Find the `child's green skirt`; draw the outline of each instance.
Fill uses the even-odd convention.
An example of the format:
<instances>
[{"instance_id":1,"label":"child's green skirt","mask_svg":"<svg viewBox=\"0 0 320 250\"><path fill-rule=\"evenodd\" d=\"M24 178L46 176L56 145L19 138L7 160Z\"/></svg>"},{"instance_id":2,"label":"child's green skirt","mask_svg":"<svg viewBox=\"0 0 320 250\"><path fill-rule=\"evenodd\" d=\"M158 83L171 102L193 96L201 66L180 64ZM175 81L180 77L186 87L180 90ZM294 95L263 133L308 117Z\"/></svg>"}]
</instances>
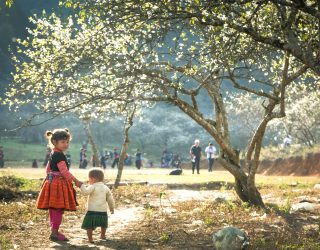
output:
<instances>
[{"instance_id":1,"label":"child's green skirt","mask_svg":"<svg viewBox=\"0 0 320 250\"><path fill-rule=\"evenodd\" d=\"M107 228L108 226L108 219L107 212L103 212L87 211L81 227L83 229L95 229L96 227L100 227Z\"/></svg>"}]
</instances>

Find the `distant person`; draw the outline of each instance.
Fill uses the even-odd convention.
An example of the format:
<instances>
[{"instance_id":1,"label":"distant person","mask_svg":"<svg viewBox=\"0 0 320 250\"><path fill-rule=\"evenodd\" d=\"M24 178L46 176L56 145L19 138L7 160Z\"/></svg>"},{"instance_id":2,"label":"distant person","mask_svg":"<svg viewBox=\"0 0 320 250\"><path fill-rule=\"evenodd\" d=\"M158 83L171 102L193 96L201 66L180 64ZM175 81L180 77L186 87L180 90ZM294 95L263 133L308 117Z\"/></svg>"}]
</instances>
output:
<instances>
[{"instance_id":1,"label":"distant person","mask_svg":"<svg viewBox=\"0 0 320 250\"><path fill-rule=\"evenodd\" d=\"M50 147L47 147L47 152L46 150L45 158L43 163L43 167L46 167L48 163L50 156L51 151Z\"/></svg>"},{"instance_id":2,"label":"distant person","mask_svg":"<svg viewBox=\"0 0 320 250\"><path fill-rule=\"evenodd\" d=\"M137 169L141 169L142 165L142 155L139 149L137 149L135 163Z\"/></svg>"},{"instance_id":3,"label":"distant person","mask_svg":"<svg viewBox=\"0 0 320 250\"><path fill-rule=\"evenodd\" d=\"M162 152L161 161L161 167L168 167L168 162L167 164L168 156L169 153L166 147Z\"/></svg>"},{"instance_id":4,"label":"distant person","mask_svg":"<svg viewBox=\"0 0 320 250\"><path fill-rule=\"evenodd\" d=\"M172 164L173 154L169 152L168 152L165 157L165 161L166 167L170 167Z\"/></svg>"},{"instance_id":5,"label":"distant person","mask_svg":"<svg viewBox=\"0 0 320 250\"><path fill-rule=\"evenodd\" d=\"M80 150L79 161L79 168L83 168L82 167L83 156L84 148L81 148Z\"/></svg>"},{"instance_id":6,"label":"distant person","mask_svg":"<svg viewBox=\"0 0 320 250\"><path fill-rule=\"evenodd\" d=\"M150 160L148 163L149 163L149 167L151 168L155 166L154 165L153 161Z\"/></svg>"},{"instance_id":7,"label":"distant person","mask_svg":"<svg viewBox=\"0 0 320 250\"><path fill-rule=\"evenodd\" d=\"M111 159L110 151L105 151L105 161L106 167L110 158Z\"/></svg>"},{"instance_id":8,"label":"distant person","mask_svg":"<svg viewBox=\"0 0 320 250\"><path fill-rule=\"evenodd\" d=\"M177 153L173 155L172 163L172 167L177 168L181 168L181 159L179 154Z\"/></svg>"},{"instance_id":9,"label":"distant person","mask_svg":"<svg viewBox=\"0 0 320 250\"><path fill-rule=\"evenodd\" d=\"M81 164L82 168L85 169L87 168L88 162L86 155L85 154Z\"/></svg>"},{"instance_id":10,"label":"distant person","mask_svg":"<svg viewBox=\"0 0 320 250\"><path fill-rule=\"evenodd\" d=\"M126 159L125 157L124 164L127 166L131 166L132 164L132 156L127 154L126 155Z\"/></svg>"},{"instance_id":11,"label":"distant person","mask_svg":"<svg viewBox=\"0 0 320 250\"><path fill-rule=\"evenodd\" d=\"M177 153L173 155L172 160L172 167L176 168L174 169L176 170L172 170L169 174L170 175L181 175L182 173L181 162L180 155Z\"/></svg>"},{"instance_id":12,"label":"distant person","mask_svg":"<svg viewBox=\"0 0 320 250\"><path fill-rule=\"evenodd\" d=\"M69 172L69 166L64 153L68 148L71 135L67 129L54 129L56 130L46 132L46 135L52 148L52 150L49 161L47 165L46 172L47 176L43 184L36 203L36 208L44 210L49 210L49 215L51 230L50 240L55 241L66 241L68 240L59 230L61 224L64 211L75 211L78 204L76 198L76 193L73 187L73 182L79 187L83 184Z\"/></svg>"},{"instance_id":13,"label":"distant person","mask_svg":"<svg viewBox=\"0 0 320 250\"><path fill-rule=\"evenodd\" d=\"M215 147L214 147L212 143L209 143L209 146L206 147L205 152L207 154L208 166L208 171L211 172L212 172L213 169L214 159L215 156L217 151Z\"/></svg>"},{"instance_id":14,"label":"distant person","mask_svg":"<svg viewBox=\"0 0 320 250\"><path fill-rule=\"evenodd\" d=\"M106 169L106 158L105 154L102 154L100 158L100 164L103 169Z\"/></svg>"},{"instance_id":15,"label":"distant person","mask_svg":"<svg viewBox=\"0 0 320 250\"><path fill-rule=\"evenodd\" d=\"M107 211L108 207L112 215L115 207L113 196L109 188L103 183L104 179L104 173L102 169L98 168L94 168L89 171L88 177L89 181L89 186L81 185L81 193L88 196L86 208L86 214L83 220L81 228L87 230L88 241L93 244L93 232L97 227L101 227L100 239L106 239L105 233L108 226L108 216Z\"/></svg>"},{"instance_id":16,"label":"distant person","mask_svg":"<svg viewBox=\"0 0 320 250\"><path fill-rule=\"evenodd\" d=\"M197 174L200 174L200 166L201 152L200 141L197 139L196 139L190 150L190 154L192 163L192 173L193 175L196 167L197 170Z\"/></svg>"},{"instance_id":17,"label":"distant person","mask_svg":"<svg viewBox=\"0 0 320 250\"><path fill-rule=\"evenodd\" d=\"M32 168L38 168L38 164L36 159L34 159L32 163Z\"/></svg>"},{"instance_id":18,"label":"distant person","mask_svg":"<svg viewBox=\"0 0 320 250\"><path fill-rule=\"evenodd\" d=\"M4 153L3 146L0 146L0 168L4 168Z\"/></svg>"},{"instance_id":19,"label":"distant person","mask_svg":"<svg viewBox=\"0 0 320 250\"><path fill-rule=\"evenodd\" d=\"M290 147L290 146L292 143L292 137L289 135L288 135L284 138L283 143L285 148Z\"/></svg>"},{"instance_id":20,"label":"distant person","mask_svg":"<svg viewBox=\"0 0 320 250\"><path fill-rule=\"evenodd\" d=\"M80 153L80 164L79 168L86 168L88 163L87 158L85 157L87 157L86 153L86 149L85 148L81 148Z\"/></svg>"},{"instance_id":21,"label":"distant person","mask_svg":"<svg viewBox=\"0 0 320 250\"><path fill-rule=\"evenodd\" d=\"M114 158L113 162L111 166L113 169L115 166L116 164L118 168L119 160L120 156L117 150L119 149L115 148L114 147L114 151L113 154Z\"/></svg>"},{"instance_id":22,"label":"distant person","mask_svg":"<svg viewBox=\"0 0 320 250\"><path fill-rule=\"evenodd\" d=\"M166 149L168 148L165 148L162 153L161 162L161 167L166 167L164 168L170 167L172 160L173 156L172 153L171 153Z\"/></svg>"}]
</instances>

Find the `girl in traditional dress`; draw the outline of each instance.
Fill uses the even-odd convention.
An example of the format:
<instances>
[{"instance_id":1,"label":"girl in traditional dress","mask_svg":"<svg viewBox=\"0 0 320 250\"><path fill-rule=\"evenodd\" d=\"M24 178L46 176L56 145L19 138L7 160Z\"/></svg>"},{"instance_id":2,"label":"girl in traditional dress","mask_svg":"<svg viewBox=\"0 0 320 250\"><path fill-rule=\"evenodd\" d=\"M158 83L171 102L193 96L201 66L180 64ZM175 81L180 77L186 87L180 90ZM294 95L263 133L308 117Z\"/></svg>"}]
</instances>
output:
<instances>
[{"instance_id":1,"label":"girl in traditional dress","mask_svg":"<svg viewBox=\"0 0 320 250\"><path fill-rule=\"evenodd\" d=\"M76 200L76 194L72 182L76 183L76 186L80 187L82 183L75 178L69 171L69 165L64 152L68 149L71 138L71 135L67 129L57 129L45 132L52 150L46 168L46 178L43 183L41 190L36 203L37 209L49 209L49 214L51 230L50 240L55 241L66 241L68 240L63 234L59 232L59 228L62 221L62 217L65 210L70 211L75 211L78 204Z\"/></svg>"},{"instance_id":2,"label":"girl in traditional dress","mask_svg":"<svg viewBox=\"0 0 320 250\"><path fill-rule=\"evenodd\" d=\"M81 227L83 229L87 230L88 241L93 244L93 238L92 234L96 227L100 227L101 229L100 239L105 239L106 228L108 227L108 217L107 212L108 206L112 215L114 212L114 200L110 190L103 182L104 178L104 173L102 169L98 168L92 168L89 172L88 176L89 180L89 186L81 185L81 194L89 196L87 202L87 211Z\"/></svg>"}]
</instances>

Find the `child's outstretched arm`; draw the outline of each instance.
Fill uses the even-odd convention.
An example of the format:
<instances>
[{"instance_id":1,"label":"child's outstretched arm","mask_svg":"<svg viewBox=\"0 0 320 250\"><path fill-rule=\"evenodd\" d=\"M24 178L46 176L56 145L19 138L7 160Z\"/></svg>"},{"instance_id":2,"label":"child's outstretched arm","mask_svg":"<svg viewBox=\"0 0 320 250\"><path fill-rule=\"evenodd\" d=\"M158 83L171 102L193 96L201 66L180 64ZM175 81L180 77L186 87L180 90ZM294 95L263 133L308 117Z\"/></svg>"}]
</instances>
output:
<instances>
[{"instance_id":1,"label":"child's outstretched arm","mask_svg":"<svg viewBox=\"0 0 320 250\"><path fill-rule=\"evenodd\" d=\"M111 214L115 213L114 212L115 203L111 192L110 189L107 189L107 192L106 197L107 201Z\"/></svg>"},{"instance_id":2,"label":"child's outstretched arm","mask_svg":"<svg viewBox=\"0 0 320 250\"><path fill-rule=\"evenodd\" d=\"M75 178L75 179L73 180L75 184L79 189L82 185L84 183Z\"/></svg>"},{"instance_id":3,"label":"child's outstretched arm","mask_svg":"<svg viewBox=\"0 0 320 250\"><path fill-rule=\"evenodd\" d=\"M72 181L77 180L71 173L68 169L68 168L65 161L60 161L57 165L58 168L63 177L69 181L71 180Z\"/></svg>"},{"instance_id":4,"label":"child's outstretched arm","mask_svg":"<svg viewBox=\"0 0 320 250\"><path fill-rule=\"evenodd\" d=\"M70 181L70 180L74 182L76 186L80 188L82 184L82 182L81 182L71 174L71 172L69 171L65 161L61 161L57 164L57 168L58 167L60 172L63 176L63 177L69 181Z\"/></svg>"},{"instance_id":5,"label":"child's outstretched arm","mask_svg":"<svg viewBox=\"0 0 320 250\"><path fill-rule=\"evenodd\" d=\"M80 188L81 194L85 195L89 195L94 191L95 187L93 185L85 186L83 183Z\"/></svg>"}]
</instances>

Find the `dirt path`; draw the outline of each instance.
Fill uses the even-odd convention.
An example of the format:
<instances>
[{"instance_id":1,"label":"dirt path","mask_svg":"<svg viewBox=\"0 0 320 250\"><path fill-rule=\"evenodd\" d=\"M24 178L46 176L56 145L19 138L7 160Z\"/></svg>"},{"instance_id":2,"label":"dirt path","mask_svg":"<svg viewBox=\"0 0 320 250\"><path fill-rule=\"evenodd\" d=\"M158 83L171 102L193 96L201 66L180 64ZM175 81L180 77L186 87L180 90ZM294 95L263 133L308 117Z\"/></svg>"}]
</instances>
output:
<instances>
[{"instance_id":1,"label":"dirt path","mask_svg":"<svg viewBox=\"0 0 320 250\"><path fill-rule=\"evenodd\" d=\"M142 221L144 217L144 205L142 204L138 206L132 205L118 208L113 215L109 216L109 226L107 230L107 240L99 240L99 235L100 231L98 228L94 233L95 244L91 244L87 242L86 231L81 229L81 224L83 217L72 216L65 214L64 219L62 231L69 237L70 241L65 243L61 243L51 242L48 249L128 249L132 250L137 249L141 249L136 242L128 242L126 239L126 235L130 235L135 229L135 225ZM180 201L195 200L210 200L218 198L223 199L231 199L233 196L231 192L211 191L207 191L179 190L172 190L167 192L161 200L161 206L165 209L171 207L173 203ZM149 205L156 207L160 206L160 199L150 201Z\"/></svg>"},{"instance_id":2,"label":"dirt path","mask_svg":"<svg viewBox=\"0 0 320 250\"><path fill-rule=\"evenodd\" d=\"M52 249L134 249L134 244L129 243L125 242L124 233L133 230L134 224L143 219L143 207L128 206L117 209L113 215L109 216L109 226L107 230L107 240L100 240L99 237L100 231L98 228L94 233L95 244L88 243L87 238L86 231L81 228L81 223L83 218L79 218L76 216L70 216L66 215L64 219L64 225L62 230L69 237L70 241L65 243L58 243L52 242L49 247Z\"/></svg>"},{"instance_id":3,"label":"dirt path","mask_svg":"<svg viewBox=\"0 0 320 250\"><path fill-rule=\"evenodd\" d=\"M302 235L309 235L299 241L313 237L310 245L304 249L318 249L313 241L316 241L319 216L317 211L306 214L292 214L285 210L286 206L285 196L267 192L263 196L265 201L280 205L283 209L277 213L266 214L262 211L235 205L232 201L236 199L234 191L226 190L165 190L160 193L161 197L153 195L143 195L136 200L124 199L121 204L109 218L109 227L107 231L107 240L99 240L100 229L96 230L94 234L95 244L90 244L87 240L86 231L81 229L81 225L84 214L82 207L76 212L65 212L61 230L69 237L70 242L60 243L48 241L48 219L42 216L46 213L41 213L41 221L37 224L26 224L22 225L25 229L17 231L11 236L15 245L13 249L96 249L112 249L144 250L153 249L158 250L203 249L213 249L212 233L227 225L233 225L246 230L250 236L266 239L271 245L275 238L282 240L287 237L288 231L291 238L288 242L293 241ZM320 201L316 199L317 193L311 190L292 190L291 195L297 193L299 194L291 197L291 203L298 203L302 200L310 200L316 205ZM21 203L22 208L18 212L29 206ZM14 227L8 223L7 228L10 229ZM299 229L299 233L295 233Z\"/></svg>"},{"instance_id":4,"label":"dirt path","mask_svg":"<svg viewBox=\"0 0 320 250\"><path fill-rule=\"evenodd\" d=\"M94 234L95 243L90 245L87 241L86 231L81 229L81 225L84 214L82 206L75 212L65 212L61 230L69 237L70 241L65 243L57 243L49 241L48 220L46 211L35 210L35 200L26 200L8 204L9 208L6 212L8 218L0 221L0 241L2 232L6 233L5 237L11 243L12 247L3 249L118 249L141 250L153 249L157 250L204 249L213 249L212 233L227 225L233 225L246 230L253 238L264 239L269 245L274 246L275 239L285 246L294 242L298 244L304 242L300 249L320 249L318 232L319 216L319 211L307 213L297 213L291 214L285 198L290 196L290 204L297 203L303 200L309 200L320 207L318 192L306 189L280 190L281 194L272 192L268 189L263 191L263 197L266 202L280 205L280 211L266 215L263 211L241 206L237 207L237 203L227 202L236 199L234 191L226 190L185 190L164 190L160 192L161 199L158 195L142 192L137 195L135 190L135 199L130 199L130 195L124 197L120 206L115 210L115 214L110 216L107 234L107 240L99 240L99 228ZM21 215L30 218L22 223L17 215ZM256 247L262 242L255 242ZM253 248L257 249L271 249L269 248ZM82 205L85 199L81 199Z\"/></svg>"}]
</instances>

